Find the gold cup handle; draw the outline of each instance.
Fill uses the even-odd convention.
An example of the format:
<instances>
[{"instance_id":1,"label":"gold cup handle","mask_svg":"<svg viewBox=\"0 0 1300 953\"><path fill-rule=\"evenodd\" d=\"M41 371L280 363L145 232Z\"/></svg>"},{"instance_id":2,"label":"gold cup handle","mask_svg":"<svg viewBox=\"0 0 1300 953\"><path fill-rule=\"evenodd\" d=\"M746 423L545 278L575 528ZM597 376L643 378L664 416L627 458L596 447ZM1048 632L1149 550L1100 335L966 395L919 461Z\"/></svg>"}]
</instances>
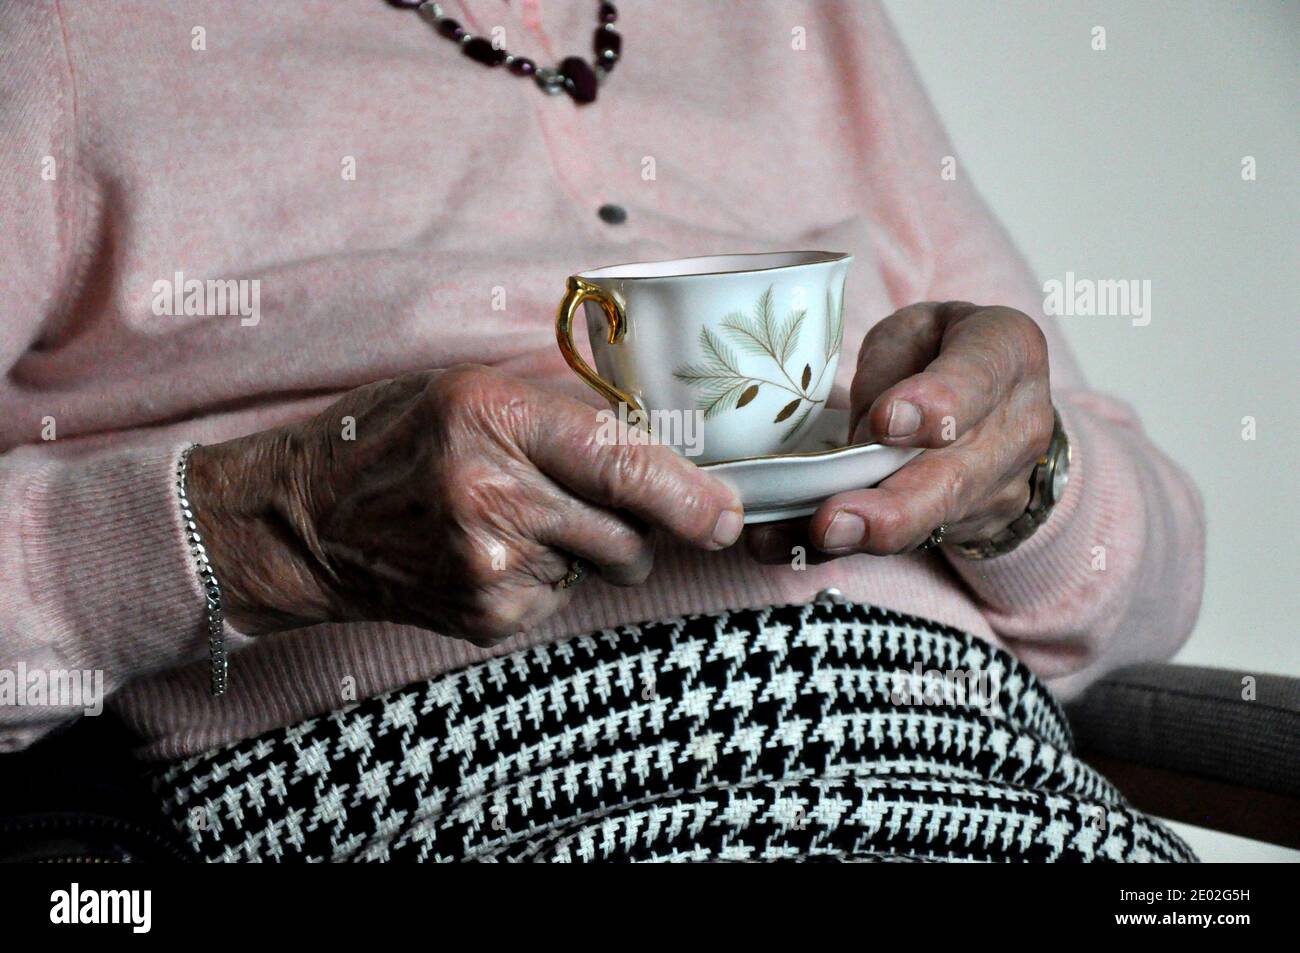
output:
<instances>
[{"instance_id":1,"label":"gold cup handle","mask_svg":"<svg viewBox=\"0 0 1300 953\"><path fill-rule=\"evenodd\" d=\"M617 407L620 402L626 404L630 412L643 410L634 397L604 380L588 365L575 346L572 334L573 317L579 306L589 299L595 301L602 308L608 327L608 343L615 344L623 339L626 329L626 316L616 301L604 289L577 276L568 278L566 293L559 307L556 322L557 341L564 359L581 379Z\"/></svg>"}]
</instances>

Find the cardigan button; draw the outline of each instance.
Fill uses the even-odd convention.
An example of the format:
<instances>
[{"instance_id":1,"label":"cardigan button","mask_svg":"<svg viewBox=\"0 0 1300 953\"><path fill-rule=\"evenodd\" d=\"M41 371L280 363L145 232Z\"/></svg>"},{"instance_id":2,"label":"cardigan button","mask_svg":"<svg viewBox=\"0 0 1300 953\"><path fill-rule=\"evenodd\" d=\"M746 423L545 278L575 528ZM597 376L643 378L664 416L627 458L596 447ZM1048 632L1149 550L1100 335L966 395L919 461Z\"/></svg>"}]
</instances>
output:
<instances>
[{"instance_id":1,"label":"cardigan button","mask_svg":"<svg viewBox=\"0 0 1300 953\"><path fill-rule=\"evenodd\" d=\"M601 220L607 224L612 225L616 225L623 224L627 218L627 212L623 207L615 204L604 204L598 210L598 215Z\"/></svg>"}]
</instances>

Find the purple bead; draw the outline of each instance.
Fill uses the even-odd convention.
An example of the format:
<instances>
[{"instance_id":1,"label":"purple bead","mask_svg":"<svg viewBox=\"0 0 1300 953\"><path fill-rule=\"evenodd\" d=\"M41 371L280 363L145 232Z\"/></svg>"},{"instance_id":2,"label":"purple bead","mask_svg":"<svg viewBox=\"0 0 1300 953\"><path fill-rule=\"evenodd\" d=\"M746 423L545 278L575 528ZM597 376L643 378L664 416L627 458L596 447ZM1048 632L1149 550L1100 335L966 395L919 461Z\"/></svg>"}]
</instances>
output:
<instances>
[{"instance_id":1,"label":"purple bead","mask_svg":"<svg viewBox=\"0 0 1300 953\"><path fill-rule=\"evenodd\" d=\"M594 46L596 57L596 62L607 70L611 69L621 56L621 35L610 29L600 28L595 31L594 38Z\"/></svg>"},{"instance_id":2,"label":"purple bead","mask_svg":"<svg viewBox=\"0 0 1300 953\"><path fill-rule=\"evenodd\" d=\"M618 17L618 13L614 4L609 2L601 2L598 15L599 22L607 24L611 24L617 21Z\"/></svg>"},{"instance_id":3,"label":"purple bead","mask_svg":"<svg viewBox=\"0 0 1300 953\"><path fill-rule=\"evenodd\" d=\"M487 66L498 66L505 61L507 54L506 50L494 46L491 41L483 37L475 37L462 44L462 52L467 56Z\"/></svg>"},{"instance_id":4,"label":"purple bead","mask_svg":"<svg viewBox=\"0 0 1300 953\"><path fill-rule=\"evenodd\" d=\"M509 65L510 72L518 76L530 76L534 74L536 70L536 64L532 60L522 57L516 57Z\"/></svg>"},{"instance_id":5,"label":"purple bead","mask_svg":"<svg viewBox=\"0 0 1300 953\"><path fill-rule=\"evenodd\" d=\"M438 32L445 37L453 40L458 41L464 36L466 32L459 22L451 18L445 18L438 22L437 28Z\"/></svg>"},{"instance_id":6,"label":"purple bead","mask_svg":"<svg viewBox=\"0 0 1300 953\"><path fill-rule=\"evenodd\" d=\"M597 78L591 66L580 57L568 57L561 62L559 70L566 80L566 90L577 104L585 104L595 101L597 92Z\"/></svg>"}]
</instances>

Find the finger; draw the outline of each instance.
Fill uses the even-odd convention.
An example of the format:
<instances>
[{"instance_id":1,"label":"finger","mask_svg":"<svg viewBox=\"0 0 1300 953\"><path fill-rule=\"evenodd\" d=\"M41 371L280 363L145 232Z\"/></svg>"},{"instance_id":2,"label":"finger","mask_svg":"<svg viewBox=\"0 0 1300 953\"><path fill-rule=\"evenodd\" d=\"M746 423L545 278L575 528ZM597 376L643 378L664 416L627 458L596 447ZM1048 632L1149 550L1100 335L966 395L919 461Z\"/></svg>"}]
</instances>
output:
<instances>
[{"instance_id":1,"label":"finger","mask_svg":"<svg viewBox=\"0 0 1300 953\"><path fill-rule=\"evenodd\" d=\"M939 314L946 328L938 356L923 370L890 387L876 398L866 416L871 432L884 444L943 448L974 428L1027 377L1046 373L1046 342L1039 327L1025 315L1006 308L980 308L969 311L951 311Z\"/></svg>"},{"instance_id":2,"label":"finger","mask_svg":"<svg viewBox=\"0 0 1300 953\"><path fill-rule=\"evenodd\" d=\"M991 539L1024 513L1028 505L1031 493L1029 472L1009 482L976 514L971 514L956 523L948 523L944 541L951 543L960 543Z\"/></svg>"},{"instance_id":3,"label":"finger","mask_svg":"<svg viewBox=\"0 0 1300 953\"><path fill-rule=\"evenodd\" d=\"M867 333L860 348L850 393L850 432L855 443L869 442L874 438L867 425L859 432L859 424L880 394L904 379L923 370L938 354L942 338L942 325L938 317L939 304L923 302L900 309L877 323Z\"/></svg>"},{"instance_id":4,"label":"finger","mask_svg":"<svg viewBox=\"0 0 1300 953\"><path fill-rule=\"evenodd\" d=\"M539 624L564 607L571 597L571 591L558 589L554 585L568 570L570 559L557 550L528 539L514 538L505 541L494 536L490 539L476 538L463 545L464 586L451 588L444 593L447 611L433 624L424 626L446 635L463 639L481 647L489 647Z\"/></svg>"},{"instance_id":5,"label":"finger","mask_svg":"<svg viewBox=\"0 0 1300 953\"><path fill-rule=\"evenodd\" d=\"M615 510L625 510L648 523L702 548L716 550L732 545L743 530L743 510L734 490L663 445L610 444L602 440L595 411L580 402L546 395L546 412L527 415L530 422L518 436L521 449L542 472L574 493L598 505Z\"/></svg>"},{"instance_id":6,"label":"finger","mask_svg":"<svg viewBox=\"0 0 1300 953\"><path fill-rule=\"evenodd\" d=\"M525 461L506 458L467 472L447 494L443 505L472 540L473 564L472 580L485 578L495 585L505 578L549 585L564 577L575 557L592 564L606 580L619 585L639 584L647 578L654 563L651 530L634 517L594 505L576 496Z\"/></svg>"},{"instance_id":7,"label":"finger","mask_svg":"<svg viewBox=\"0 0 1300 953\"><path fill-rule=\"evenodd\" d=\"M603 579L615 585L630 586L642 584L651 573L654 562L654 535L644 524L610 510L593 506L568 495L554 511L555 518L535 536L538 541L563 553L582 558L593 565Z\"/></svg>"},{"instance_id":8,"label":"finger","mask_svg":"<svg viewBox=\"0 0 1300 953\"><path fill-rule=\"evenodd\" d=\"M935 450L918 456L875 488L842 493L824 502L811 521L810 536L821 550L838 556L856 551L886 556L908 551L923 543L940 524L957 524L976 503L991 494L1005 479L994 459L978 446Z\"/></svg>"},{"instance_id":9,"label":"finger","mask_svg":"<svg viewBox=\"0 0 1300 953\"><path fill-rule=\"evenodd\" d=\"M801 557L809 564L814 565L829 561L832 557L819 551L811 542L809 534L809 520L805 518L760 524L747 528L744 537L745 546L751 558L758 562L771 565L790 564L797 558Z\"/></svg>"}]
</instances>

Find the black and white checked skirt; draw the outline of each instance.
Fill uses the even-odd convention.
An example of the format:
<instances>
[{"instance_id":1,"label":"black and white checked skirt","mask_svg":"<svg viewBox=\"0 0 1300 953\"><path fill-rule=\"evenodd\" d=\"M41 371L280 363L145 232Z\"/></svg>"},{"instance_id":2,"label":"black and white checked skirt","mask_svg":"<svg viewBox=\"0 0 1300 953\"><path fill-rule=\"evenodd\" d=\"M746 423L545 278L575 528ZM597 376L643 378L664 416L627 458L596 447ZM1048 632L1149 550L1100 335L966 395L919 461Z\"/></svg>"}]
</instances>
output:
<instances>
[{"instance_id":1,"label":"black and white checked skirt","mask_svg":"<svg viewBox=\"0 0 1300 953\"><path fill-rule=\"evenodd\" d=\"M1111 784L1076 757L1063 712L1045 687L1011 655L963 632L921 619L860 604L819 601L809 604L700 615L607 630L489 660L169 766L154 779L169 815L201 858L212 861L515 861L679 860L1186 861L1196 859L1177 835L1129 807Z\"/></svg>"}]
</instances>

